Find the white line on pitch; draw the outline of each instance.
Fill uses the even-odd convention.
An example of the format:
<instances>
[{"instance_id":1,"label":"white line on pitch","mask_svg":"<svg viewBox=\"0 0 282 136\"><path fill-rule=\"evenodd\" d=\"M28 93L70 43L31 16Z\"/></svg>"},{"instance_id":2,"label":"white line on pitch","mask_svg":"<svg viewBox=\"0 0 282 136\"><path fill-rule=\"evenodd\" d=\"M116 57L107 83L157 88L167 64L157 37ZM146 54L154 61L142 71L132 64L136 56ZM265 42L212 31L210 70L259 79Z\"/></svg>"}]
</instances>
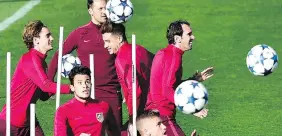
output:
<instances>
[{"instance_id":1,"label":"white line on pitch","mask_svg":"<svg viewBox=\"0 0 282 136\"><path fill-rule=\"evenodd\" d=\"M0 32L4 30L9 27L9 26L15 22L19 19L25 16L34 6L38 5L41 1L42 0L31 0L23 6L11 16L5 19L4 21L0 22Z\"/></svg>"}]
</instances>

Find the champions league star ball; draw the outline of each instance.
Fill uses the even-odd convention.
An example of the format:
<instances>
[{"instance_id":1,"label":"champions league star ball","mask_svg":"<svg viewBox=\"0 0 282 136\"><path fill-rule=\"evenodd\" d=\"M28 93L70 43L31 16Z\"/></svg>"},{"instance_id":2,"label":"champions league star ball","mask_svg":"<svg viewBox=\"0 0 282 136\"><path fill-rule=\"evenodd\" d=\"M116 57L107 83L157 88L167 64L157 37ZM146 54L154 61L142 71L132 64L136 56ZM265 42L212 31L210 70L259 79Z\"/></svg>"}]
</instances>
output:
<instances>
[{"instance_id":1,"label":"champions league star ball","mask_svg":"<svg viewBox=\"0 0 282 136\"><path fill-rule=\"evenodd\" d=\"M80 66L81 64L81 62L79 58L74 56L71 54L67 54L63 56L62 59L62 68L61 75L66 78L68 78L68 76L70 72L72 69L73 68L76 66Z\"/></svg>"},{"instance_id":2,"label":"champions league star ball","mask_svg":"<svg viewBox=\"0 0 282 136\"><path fill-rule=\"evenodd\" d=\"M182 112L186 114L191 114L196 113L202 110L207 103L208 101L208 94L207 90L202 83L199 82L194 80L189 80L181 83L176 89L174 95L175 104L178 109Z\"/></svg>"},{"instance_id":3,"label":"champions league star ball","mask_svg":"<svg viewBox=\"0 0 282 136\"><path fill-rule=\"evenodd\" d=\"M109 0L106 5L106 14L109 19L114 23L123 23L127 21L132 17L133 13L133 6L130 0Z\"/></svg>"},{"instance_id":4,"label":"champions league star ball","mask_svg":"<svg viewBox=\"0 0 282 136\"><path fill-rule=\"evenodd\" d=\"M249 51L246 59L246 63L248 68L251 73L257 76L266 76L270 74L277 68L278 64L278 56L274 49L269 46L264 44L260 44L255 46Z\"/></svg>"}]
</instances>

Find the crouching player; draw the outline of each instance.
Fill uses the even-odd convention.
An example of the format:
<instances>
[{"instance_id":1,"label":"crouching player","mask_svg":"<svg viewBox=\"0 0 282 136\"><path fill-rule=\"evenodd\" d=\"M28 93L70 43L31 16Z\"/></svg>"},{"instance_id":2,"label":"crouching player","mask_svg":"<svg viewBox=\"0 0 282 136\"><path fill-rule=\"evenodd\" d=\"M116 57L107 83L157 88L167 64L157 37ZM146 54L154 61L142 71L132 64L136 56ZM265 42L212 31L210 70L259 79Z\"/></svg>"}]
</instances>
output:
<instances>
[{"instance_id":1,"label":"crouching player","mask_svg":"<svg viewBox=\"0 0 282 136\"><path fill-rule=\"evenodd\" d=\"M117 56L115 60L115 64L116 70L122 89L130 118L133 114L132 93L133 92L132 87L132 45L127 42L125 31L125 27L121 24L115 24L111 22L105 22L101 27L101 31L104 42L104 47L108 50L110 54L116 54ZM149 91L150 75L151 66L154 55L148 51L143 47L139 45L136 45L136 95L137 101L136 99L137 114L143 112L146 104L148 91Z\"/></svg>"},{"instance_id":2,"label":"crouching player","mask_svg":"<svg viewBox=\"0 0 282 136\"><path fill-rule=\"evenodd\" d=\"M184 133L176 122L175 117L176 111L176 107L174 103L174 91L178 85L182 82L182 56L184 52L192 49L192 42L195 38L192 32L190 25L187 21L175 21L170 24L167 30L168 46L162 50L158 51L154 58L151 70L150 87L150 92L148 98L148 103L146 109L150 110L157 109L160 113L161 118L165 121L165 125L167 128L167 134L170 136L184 136ZM200 73L197 72L191 79L202 81L207 79L211 77L213 68L210 67ZM205 109L194 115L201 118L207 116L208 109Z\"/></svg>"},{"instance_id":3,"label":"crouching player","mask_svg":"<svg viewBox=\"0 0 282 136\"><path fill-rule=\"evenodd\" d=\"M70 88L74 93L74 98L70 100L66 103L59 107L55 114L54 129L54 136L72 136L70 135L78 136L104 136L107 128L107 134L110 136L120 136L120 131L118 126L116 120L113 119L113 113L111 109L108 104L102 101L96 100L90 98L91 87L90 70L88 67L82 66L77 66L79 67L74 67L71 71L69 75L69 79L71 83Z\"/></svg>"}]
</instances>

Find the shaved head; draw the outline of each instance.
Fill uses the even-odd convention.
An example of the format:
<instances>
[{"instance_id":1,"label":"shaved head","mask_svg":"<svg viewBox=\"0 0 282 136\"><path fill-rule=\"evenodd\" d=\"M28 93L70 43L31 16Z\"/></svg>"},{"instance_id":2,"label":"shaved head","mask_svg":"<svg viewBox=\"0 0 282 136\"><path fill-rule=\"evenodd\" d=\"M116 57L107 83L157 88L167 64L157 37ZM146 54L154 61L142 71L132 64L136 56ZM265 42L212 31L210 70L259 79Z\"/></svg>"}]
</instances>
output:
<instances>
[{"instance_id":1,"label":"shaved head","mask_svg":"<svg viewBox=\"0 0 282 136\"><path fill-rule=\"evenodd\" d=\"M151 110L152 111L146 111L137 118L137 129L141 135L142 136L148 136L146 135L155 136L165 136L166 130L166 128L162 122L159 112Z\"/></svg>"}]
</instances>

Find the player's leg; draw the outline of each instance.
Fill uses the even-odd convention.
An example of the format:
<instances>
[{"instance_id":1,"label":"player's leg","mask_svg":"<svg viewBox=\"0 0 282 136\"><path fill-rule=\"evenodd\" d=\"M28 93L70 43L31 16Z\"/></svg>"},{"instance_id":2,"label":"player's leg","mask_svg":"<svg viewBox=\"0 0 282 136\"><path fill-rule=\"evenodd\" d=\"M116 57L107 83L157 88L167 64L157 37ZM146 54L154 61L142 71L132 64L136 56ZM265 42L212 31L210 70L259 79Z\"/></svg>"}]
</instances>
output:
<instances>
[{"instance_id":1,"label":"player's leg","mask_svg":"<svg viewBox=\"0 0 282 136\"><path fill-rule=\"evenodd\" d=\"M12 136L30 136L30 132L29 134L30 128L28 127L17 127L11 126L11 132Z\"/></svg>"},{"instance_id":2,"label":"player's leg","mask_svg":"<svg viewBox=\"0 0 282 136\"><path fill-rule=\"evenodd\" d=\"M126 131L121 131L121 136L128 136L129 135L127 131L125 130Z\"/></svg>"},{"instance_id":3,"label":"player's leg","mask_svg":"<svg viewBox=\"0 0 282 136\"><path fill-rule=\"evenodd\" d=\"M129 132L130 127L128 126L130 126L129 121L126 121L125 125L124 123L121 130L121 136L131 136L130 131Z\"/></svg>"},{"instance_id":4,"label":"player's leg","mask_svg":"<svg viewBox=\"0 0 282 136\"><path fill-rule=\"evenodd\" d=\"M36 123L35 132L35 136L44 136L44 133L39 123L40 122Z\"/></svg>"},{"instance_id":5,"label":"player's leg","mask_svg":"<svg viewBox=\"0 0 282 136\"><path fill-rule=\"evenodd\" d=\"M10 129L11 135L12 136L30 136L30 127L16 127L12 125L11 126L11 131ZM0 120L0 136L5 136L6 134L6 121L4 120ZM44 134L38 122L38 126L37 124L35 130L35 135L38 136L44 136Z\"/></svg>"},{"instance_id":6,"label":"player's leg","mask_svg":"<svg viewBox=\"0 0 282 136\"><path fill-rule=\"evenodd\" d=\"M5 136L6 134L6 121L1 119L0 120L0 136Z\"/></svg>"},{"instance_id":7,"label":"player's leg","mask_svg":"<svg viewBox=\"0 0 282 136\"><path fill-rule=\"evenodd\" d=\"M19 127L11 126L11 132L12 136L30 136L30 127ZM35 131L35 136L45 136L41 127L38 122L37 124L36 122Z\"/></svg>"},{"instance_id":8,"label":"player's leg","mask_svg":"<svg viewBox=\"0 0 282 136\"><path fill-rule=\"evenodd\" d=\"M27 129L23 128L16 127L12 125L10 127L10 136L29 136L29 135L28 131L24 131ZM0 120L0 136L6 136L6 121L1 119Z\"/></svg>"},{"instance_id":9,"label":"player's leg","mask_svg":"<svg viewBox=\"0 0 282 136\"><path fill-rule=\"evenodd\" d=\"M182 130L178 124L177 124L175 119L171 119L166 116L161 116L161 118L164 122L163 123L166 127L166 135L171 136L185 136L184 132Z\"/></svg>"},{"instance_id":10,"label":"player's leg","mask_svg":"<svg viewBox=\"0 0 282 136\"><path fill-rule=\"evenodd\" d=\"M103 101L109 104L112 109L115 119L113 120L116 120L118 124L117 124L120 129L122 128L122 103L121 105L122 101L122 97L120 92L119 94L118 92L117 97L108 97L102 96L104 97L100 96L95 96L95 98L101 101Z\"/></svg>"},{"instance_id":11,"label":"player's leg","mask_svg":"<svg viewBox=\"0 0 282 136\"><path fill-rule=\"evenodd\" d=\"M10 136L29 136L23 132L20 132L25 128L19 128L12 125L11 124ZM6 136L6 120L4 120L0 119L0 136Z\"/></svg>"}]
</instances>

